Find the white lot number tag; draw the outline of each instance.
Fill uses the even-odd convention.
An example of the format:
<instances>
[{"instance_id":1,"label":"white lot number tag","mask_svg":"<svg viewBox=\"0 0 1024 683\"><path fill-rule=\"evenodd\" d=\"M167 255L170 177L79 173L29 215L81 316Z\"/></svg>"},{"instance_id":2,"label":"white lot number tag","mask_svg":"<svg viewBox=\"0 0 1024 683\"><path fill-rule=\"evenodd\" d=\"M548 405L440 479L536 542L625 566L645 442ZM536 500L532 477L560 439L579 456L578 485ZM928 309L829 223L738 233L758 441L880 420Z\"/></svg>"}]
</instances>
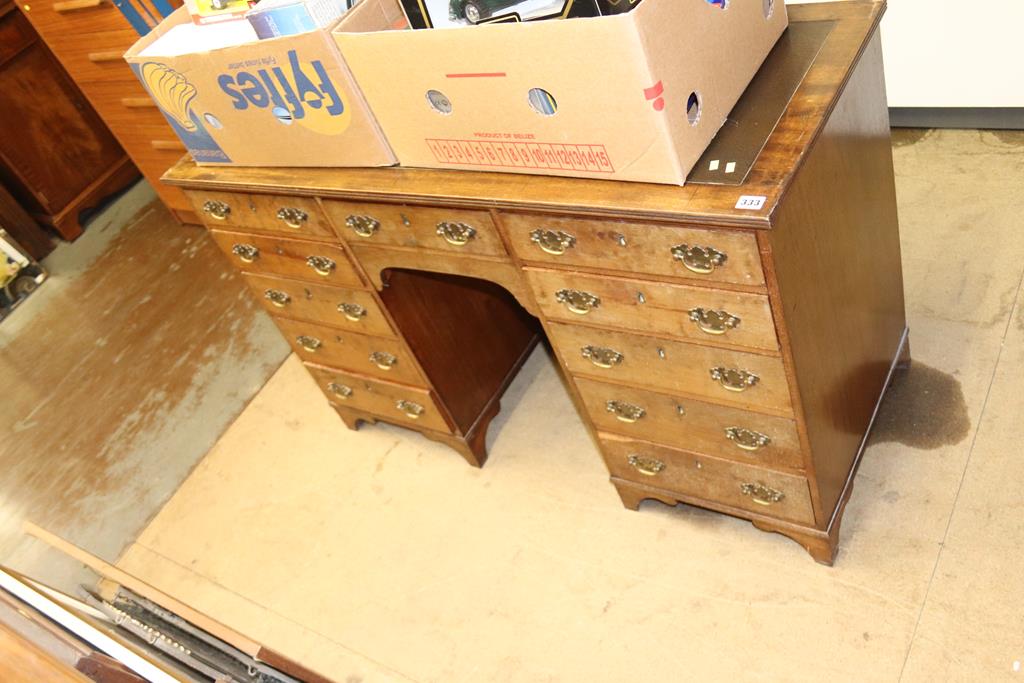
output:
<instances>
[{"instance_id":1,"label":"white lot number tag","mask_svg":"<svg viewBox=\"0 0 1024 683\"><path fill-rule=\"evenodd\" d=\"M764 205L766 200L766 196L756 196L742 195L738 200L735 206L736 209L753 210L760 210Z\"/></svg>"}]
</instances>

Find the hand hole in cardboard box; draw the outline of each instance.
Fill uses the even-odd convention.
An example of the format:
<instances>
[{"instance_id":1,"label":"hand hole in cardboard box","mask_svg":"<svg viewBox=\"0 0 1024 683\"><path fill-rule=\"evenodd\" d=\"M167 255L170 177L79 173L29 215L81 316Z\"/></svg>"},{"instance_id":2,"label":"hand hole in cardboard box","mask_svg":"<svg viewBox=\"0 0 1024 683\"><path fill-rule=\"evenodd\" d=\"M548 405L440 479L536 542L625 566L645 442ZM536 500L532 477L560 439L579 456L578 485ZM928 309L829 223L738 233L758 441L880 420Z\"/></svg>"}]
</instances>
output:
<instances>
[{"instance_id":1,"label":"hand hole in cardboard box","mask_svg":"<svg viewBox=\"0 0 1024 683\"><path fill-rule=\"evenodd\" d=\"M452 104L448 97L439 91L431 89L427 91L426 96L429 106L436 112L445 115L450 115L452 112Z\"/></svg>"},{"instance_id":2,"label":"hand hole in cardboard box","mask_svg":"<svg viewBox=\"0 0 1024 683\"><path fill-rule=\"evenodd\" d=\"M774 0L762 0L763 4L763 12L766 19L770 19L774 12Z\"/></svg>"},{"instance_id":3,"label":"hand hole in cardboard box","mask_svg":"<svg viewBox=\"0 0 1024 683\"><path fill-rule=\"evenodd\" d=\"M271 110L271 114L281 123L285 125L291 125L294 120L292 113L287 108L280 106L274 106Z\"/></svg>"},{"instance_id":4,"label":"hand hole in cardboard box","mask_svg":"<svg viewBox=\"0 0 1024 683\"><path fill-rule=\"evenodd\" d=\"M214 114L210 113L206 113L202 116L208 124L213 128L218 130L223 128L223 124L221 122Z\"/></svg>"},{"instance_id":5,"label":"hand hole in cardboard box","mask_svg":"<svg viewBox=\"0 0 1024 683\"><path fill-rule=\"evenodd\" d=\"M546 116L553 116L557 110L557 103L554 97L550 93L543 89L539 88L531 88L528 92L528 101L532 109L539 114Z\"/></svg>"},{"instance_id":6,"label":"hand hole in cardboard box","mask_svg":"<svg viewBox=\"0 0 1024 683\"><path fill-rule=\"evenodd\" d=\"M695 91L688 96L686 113L688 121L691 126L696 126L699 121L701 112L700 95Z\"/></svg>"},{"instance_id":7,"label":"hand hole in cardboard box","mask_svg":"<svg viewBox=\"0 0 1024 683\"><path fill-rule=\"evenodd\" d=\"M707 0L708 4L715 6L723 10L727 9L729 0Z\"/></svg>"}]
</instances>

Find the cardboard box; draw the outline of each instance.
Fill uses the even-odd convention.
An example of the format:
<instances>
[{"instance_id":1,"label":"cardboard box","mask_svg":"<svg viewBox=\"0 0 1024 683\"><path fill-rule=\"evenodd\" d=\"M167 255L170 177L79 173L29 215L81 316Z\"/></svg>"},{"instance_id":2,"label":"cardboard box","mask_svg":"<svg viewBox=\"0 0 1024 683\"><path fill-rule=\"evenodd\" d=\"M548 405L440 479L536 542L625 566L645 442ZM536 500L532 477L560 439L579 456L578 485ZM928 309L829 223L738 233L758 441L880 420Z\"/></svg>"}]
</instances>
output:
<instances>
[{"instance_id":1,"label":"cardboard box","mask_svg":"<svg viewBox=\"0 0 1024 683\"><path fill-rule=\"evenodd\" d=\"M702 0L644 0L629 13L601 17L409 31L387 30L401 13L397 0L362 0L332 32L402 166L482 170L682 184L788 23L783 0L727 0L725 7Z\"/></svg>"},{"instance_id":2,"label":"cardboard box","mask_svg":"<svg viewBox=\"0 0 1024 683\"><path fill-rule=\"evenodd\" d=\"M197 163L251 166L384 166L394 164L396 160L327 30L319 30L244 44L165 57L140 54L173 28L192 23L187 11L181 7L140 40L124 56Z\"/></svg>"}]
</instances>

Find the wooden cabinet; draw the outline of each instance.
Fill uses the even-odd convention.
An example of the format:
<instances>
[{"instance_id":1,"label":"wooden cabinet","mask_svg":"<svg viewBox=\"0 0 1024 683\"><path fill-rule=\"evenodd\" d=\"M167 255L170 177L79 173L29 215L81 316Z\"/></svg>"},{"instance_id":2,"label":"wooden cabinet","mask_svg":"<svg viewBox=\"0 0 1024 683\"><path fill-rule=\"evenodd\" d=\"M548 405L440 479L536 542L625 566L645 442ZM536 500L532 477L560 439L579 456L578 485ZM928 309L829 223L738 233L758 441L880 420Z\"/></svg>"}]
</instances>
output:
<instances>
[{"instance_id":1,"label":"wooden cabinet","mask_svg":"<svg viewBox=\"0 0 1024 683\"><path fill-rule=\"evenodd\" d=\"M185 148L121 56L146 32L161 20L161 8L181 6L180 0L159 3L143 0L132 3L107 0L34 1L23 0L18 6L105 123L138 169L147 179L175 217L185 223L200 223L190 203L180 190L159 183L160 176L186 153Z\"/></svg>"},{"instance_id":2,"label":"wooden cabinet","mask_svg":"<svg viewBox=\"0 0 1024 683\"><path fill-rule=\"evenodd\" d=\"M794 97L780 100L775 128L763 126L769 102L740 102L713 148L718 159L757 159L732 182L694 183L681 187L415 169L203 169L182 161L165 178L189 190L216 237L261 296L278 298L267 307L346 423L381 420L409 427L454 446L475 466L485 460L484 436L502 393L541 330L550 341L584 421L589 425L624 505L636 509L642 499L698 505L749 520L762 529L788 534L824 564L833 561L842 513L874 414L897 363L909 361L892 163L877 25L883 6L869 2L794 6L789 30L748 92L776 100L780 82L758 83L793 71ZM354 267L360 283L343 288L306 286L312 275L301 259L329 250L340 274ZM337 304L352 300L366 313L355 321L339 321Z\"/></svg>"},{"instance_id":3,"label":"wooden cabinet","mask_svg":"<svg viewBox=\"0 0 1024 683\"><path fill-rule=\"evenodd\" d=\"M129 183L137 175L134 167L103 122L13 3L0 2L0 162L0 180L36 220L52 227L66 239L73 239L81 233L79 215Z\"/></svg>"}]
</instances>

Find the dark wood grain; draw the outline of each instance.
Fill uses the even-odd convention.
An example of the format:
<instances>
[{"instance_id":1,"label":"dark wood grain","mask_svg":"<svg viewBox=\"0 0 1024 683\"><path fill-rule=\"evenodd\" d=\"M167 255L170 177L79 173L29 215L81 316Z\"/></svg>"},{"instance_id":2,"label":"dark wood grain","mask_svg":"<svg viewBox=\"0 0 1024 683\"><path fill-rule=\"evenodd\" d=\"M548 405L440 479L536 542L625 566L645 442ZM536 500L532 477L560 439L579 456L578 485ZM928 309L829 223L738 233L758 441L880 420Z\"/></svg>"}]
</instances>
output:
<instances>
[{"instance_id":1,"label":"dark wood grain","mask_svg":"<svg viewBox=\"0 0 1024 683\"><path fill-rule=\"evenodd\" d=\"M79 213L94 206L133 180L134 172L116 140L37 35L27 20L9 3L4 3L0 10L0 129L6 132L0 136L0 178L23 207L39 221L52 226L68 240L80 235Z\"/></svg>"}]
</instances>

